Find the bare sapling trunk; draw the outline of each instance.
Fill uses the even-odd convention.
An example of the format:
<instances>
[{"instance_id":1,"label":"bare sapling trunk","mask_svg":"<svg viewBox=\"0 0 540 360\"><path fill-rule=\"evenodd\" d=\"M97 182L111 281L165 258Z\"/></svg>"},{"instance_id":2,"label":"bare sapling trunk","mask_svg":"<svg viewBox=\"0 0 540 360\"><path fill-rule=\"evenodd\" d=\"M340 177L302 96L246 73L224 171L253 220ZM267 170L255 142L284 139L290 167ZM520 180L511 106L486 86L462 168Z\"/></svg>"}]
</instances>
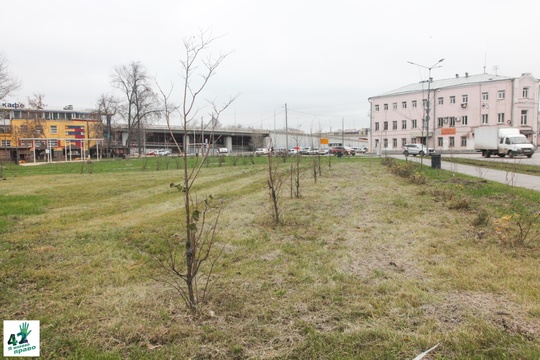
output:
<instances>
[{"instance_id":1,"label":"bare sapling trunk","mask_svg":"<svg viewBox=\"0 0 540 360\"><path fill-rule=\"evenodd\" d=\"M317 183L318 169L320 169L320 166L318 165L320 157L321 156L317 154L316 156L313 156L313 160L312 167L314 183Z\"/></svg>"},{"instance_id":2,"label":"bare sapling trunk","mask_svg":"<svg viewBox=\"0 0 540 360\"><path fill-rule=\"evenodd\" d=\"M190 134L189 127L195 127L195 122L199 109L197 100L220 64L226 58L227 54L222 54L216 58L200 59L216 39L203 32L198 36L185 39L186 58L182 61L183 95L180 106L176 107L169 104L168 100L170 93L166 94L160 89L165 107L164 112L168 126L182 160L181 168L183 174L181 183L169 185L177 188L183 196L183 220L179 222L183 228L183 245L179 243L170 246L160 259L162 266L172 274L174 280L170 282L179 293L190 311L195 314L200 311L200 304L206 300L209 287L209 282L216 262L222 251L213 252L216 240L219 210L211 222L207 217L211 208L211 194L202 201L197 201L192 188L203 166L209 157L211 145L201 149L201 155L196 157L192 166L188 162L188 152L186 140L181 147L172 134L169 118L173 112L178 111L180 115L183 128L184 139L189 139ZM221 113L235 100L232 98L221 106L217 106L213 101L208 101L212 109L210 114L211 119L206 125L201 121L203 129L208 129L209 139L214 139L213 133ZM183 262L177 258L177 254L183 248ZM199 287L199 281L203 281L203 286Z\"/></svg>"},{"instance_id":3,"label":"bare sapling trunk","mask_svg":"<svg viewBox=\"0 0 540 360\"><path fill-rule=\"evenodd\" d=\"M277 226L281 221L281 215L283 210L281 207L281 195L282 187L286 180L286 176L280 172L279 162L276 155L272 152L268 154L268 175L267 182L270 201L270 211L273 221Z\"/></svg>"}]
</instances>

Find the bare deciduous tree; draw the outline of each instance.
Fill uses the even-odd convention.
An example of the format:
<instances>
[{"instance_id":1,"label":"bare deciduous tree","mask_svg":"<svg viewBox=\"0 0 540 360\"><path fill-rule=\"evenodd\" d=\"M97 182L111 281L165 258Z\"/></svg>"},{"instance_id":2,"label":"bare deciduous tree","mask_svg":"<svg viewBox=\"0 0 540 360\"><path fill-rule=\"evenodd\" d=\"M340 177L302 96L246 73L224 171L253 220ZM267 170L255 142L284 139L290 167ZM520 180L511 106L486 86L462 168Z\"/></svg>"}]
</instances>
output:
<instances>
[{"instance_id":1,"label":"bare deciduous tree","mask_svg":"<svg viewBox=\"0 0 540 360\"><path fill-rule=\"evenodd\" d=\"M44 117L44 111L32 111L33 119L27 119L21 126L18 130L21 137L26 138L41 138L42 136L46 136L44 129L46 125L46 121ZM43 110L47 106L44 102L45 98L45 95L40 93L35 93L32 97L28 97L27 99L29 107L35 110Z\"/></svg>"},{"instance_id":2,"label":"bare deciduous tree","mask_svg":"<svg viewBox=\"0 0 540 360\"><path fill-rule=\"evenodd\" d=\"M6 57L3 53L0 53L0 101L7 97L13 95L20 87L20 82L16 78L12 76L10 72L9 73L8 61Z\"/></svg>"},{"instance_id":3,"label":"bare deciduous tree","mask_svg":"<svg viewBox=\"0 0 540 360\"><path fill-rule=\"evenodd\" d=\"M282 189L283 185L287 179L287 174L281 170L280 165L281 161L277 159L281 156L271 151L268 155L267 159L268 161L268 172L267 183L270 202L270 213L275 224L279 224L281 221L283 211L282 202Z\"/></svg>"},{"instance_id":4,"label":"bare deciduous tree","mask_svg":"<svg viewBox=\"0 0 540 360\"><path fill-rule=\"evenodd\" d=\"M116 67L112 76L112 85L123 93L125 98L118 110L127 123L128 129L126 144L129 153L132 144L135 138L137 142L138 153L140 157L143 150L142 140L144 135L144 126L152 121L153 118L159 116L159 111L160 107L158 98L152 88L152 81L143 65L138 62L133 62L127 66Z\"/></svg>"},{"instance_id":5,"label":"bare deciduous tree","mask_svg":"<svg viewBox=\"0 0 540 360\"><path fill-rule=\"evenodd\" d=\"M294 164L294 168L291 164L291 198L293 197L300 198L300 194L301 180L305 170L302 167L302 157L300 151L300 140L298 135L294 135L293 138L295 142L295 146L297 150L297 153L293 155L295 160Z\"/></svg>"},{"instance_id":6,"label":"bare deciduous tree","mask_svg":"<svg viewBox=\"0 0 540 360\"><path fill-rule=\"evenodd\" d=\"M102 94L98 100L96 106L96 116L99 120L105 117L105 124L101 123L102 129L102 134L106 141L107 151L107 157L112 157L114 154L114 150L112 145L113 137L113 123L112 123L114 115L117 113L120 105L120 100L109 94Z\"/></svg>"},{"instance_id":7,"label":"bare deciduous tree","mask_svg":"<svg viewBox=\"0 0 540 360\"><path fill-rule=\"evenodd\" d=\"M173 280L169 282L177 289L188 308L194 313L198 313L200 303L205 301L207 295L209 282L215 263L219 257L220 253L212 257L212 253L215 244L217 223L219 218L219 209L213 221L209 220L207 216L211 208L210 203L211 196L206 197L200 202L191 190L209 155L210 146L206 147L191 167L188 162L188 155L187 142L183 141L183 148L176 144L183 162L183 177L180 183L170 185L177 188L184 197L184 220L182 221L184 232L182 237L183 243L183 256L179 259L177 255L182 248L180 244L168 246L168 251L157 259L167 271L173 274ZM216 57L202 58L213 42L218 39L202 31L197 37L191 37L184 40L186 58L182 61L183 95L181 104L178 108L182 122L184 139L189 138L188 125L194 123L200 110L198 100L209 81L214 75L218 67L228 55L223 53ZM212 139L213 129L218 124L221 113L236 99L232 98L225 103L219 106L213 101L206 101L211 107L210 116L211 120L202 127L209 128L210 139ZM169 95L160 89L165 108L164 112L170 129L169 115L177 108L168 101ZM204 69L201 73L200 68Z\"/></svg>"}]
</instances>

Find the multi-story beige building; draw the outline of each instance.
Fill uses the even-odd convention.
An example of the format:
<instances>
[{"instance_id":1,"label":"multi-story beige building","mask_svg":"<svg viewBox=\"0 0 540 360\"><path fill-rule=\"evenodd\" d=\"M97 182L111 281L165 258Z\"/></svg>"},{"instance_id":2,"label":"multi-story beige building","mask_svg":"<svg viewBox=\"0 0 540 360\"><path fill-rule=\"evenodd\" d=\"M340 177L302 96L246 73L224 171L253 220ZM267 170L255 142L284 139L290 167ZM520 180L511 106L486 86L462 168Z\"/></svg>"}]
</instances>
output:
<instances>
[{"instance_id":1,"label":"multi-story beige building","mask_svg":"<svg viewBox=\"0 0 540 360\"><path fill-rule=\"evenodd\" d=\"M518 127L537 147L540 140L538 136L539 81L528 72L517 78L489 74L471 75L466 73L463 77L456 74L455 78L436 80L431 79L399 88L380 95L369 98L371 106L371 145L376 149L400 151L406 143L423 143L439 152L454 151L474 151L474 129L484 126L507 126Z\"/></svg>"}]
</instances>

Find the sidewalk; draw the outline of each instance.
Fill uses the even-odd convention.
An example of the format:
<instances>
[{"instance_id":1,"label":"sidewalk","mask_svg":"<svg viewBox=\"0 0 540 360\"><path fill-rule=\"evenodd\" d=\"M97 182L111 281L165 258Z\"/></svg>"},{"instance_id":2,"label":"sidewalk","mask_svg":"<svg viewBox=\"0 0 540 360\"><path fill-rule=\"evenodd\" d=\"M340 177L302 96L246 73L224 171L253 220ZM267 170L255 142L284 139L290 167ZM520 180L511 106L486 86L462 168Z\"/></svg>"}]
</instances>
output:
<instances>
[{"instance_id":1,"label":"sidewalk","mask_svg":"<svg viewBox=\"0 0 540 360\"><path fill-rule=\"evenodd\" d=\"M441 159L441 169L481 178L488 180L519 187L527 188L533 190L540 191L540 176L529 175L517 173L513 173L497 170L487 168L483 168L453 163L444 161L444 155ZM428 158L423 158L423 165L426 166L431 167L431 160ZM420 158L409 156L407 160L412 161L420 162ZM402 159L405 157L402 155L395 157Z\"/></svg>"}]
</instances>

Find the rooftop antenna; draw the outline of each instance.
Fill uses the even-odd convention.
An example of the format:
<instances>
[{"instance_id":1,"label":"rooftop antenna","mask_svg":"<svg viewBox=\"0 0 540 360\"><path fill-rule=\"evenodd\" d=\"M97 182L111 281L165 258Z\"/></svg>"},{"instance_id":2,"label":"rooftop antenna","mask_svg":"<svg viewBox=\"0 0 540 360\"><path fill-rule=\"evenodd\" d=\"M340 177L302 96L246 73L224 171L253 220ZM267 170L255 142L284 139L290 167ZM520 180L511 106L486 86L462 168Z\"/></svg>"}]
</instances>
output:
<instances>
[{"instance_id":1,"label":"rooftop antenna","mask_svg":"<svg viewBox=\"0 0 540 360\"><path fill-rule=\"evenodd\" d=\"M493 68L494 74L497 75L497 72L499 68L499 65L494 65Z\"/></svg>"},{"instance_id":2,"label":"rooftop antenna","mask_svg":"<svg viewBox=\"0 0 540 360\"><path fill-rule=\"evenodd\" d=\"M482 73L486 74L486 70L487 58L487 53L485 53L484 65L483 69L484 67L484 72Z\"/></svg>"}]
</instances>

